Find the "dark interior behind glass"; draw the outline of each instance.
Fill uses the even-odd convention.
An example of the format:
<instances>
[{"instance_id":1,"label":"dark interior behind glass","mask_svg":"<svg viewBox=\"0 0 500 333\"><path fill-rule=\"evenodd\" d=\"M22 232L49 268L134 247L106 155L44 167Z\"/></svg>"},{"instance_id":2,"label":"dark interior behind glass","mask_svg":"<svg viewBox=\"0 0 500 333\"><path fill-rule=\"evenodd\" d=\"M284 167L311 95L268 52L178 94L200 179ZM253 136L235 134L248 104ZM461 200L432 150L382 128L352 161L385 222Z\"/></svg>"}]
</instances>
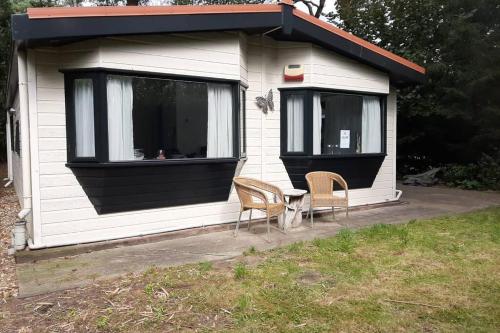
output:
<instances>
[{"instance_id":1,"label":"dark interior behind glass","mask_svg":"<svg viewBox=\"0 0 500 333\"><path fill-rule=\"evenodd\" d=\"M359 151L361 142L362 110L363 101L362 96L323 93L321 96L322 118L321 134L321 154L351 154ZM349 148L340 148L340 130L350 130Z\"/></svg>"},{"instance_id":2,"label":"dark interior behind glass","mask_svg":"<svg viewBox=\"0 0 500 333\"><path fill-rule=\"evenodd\" d=\"M144 159L170 158L199 158L207 156L207 116L208 112L207 99L207 83L202 83L161 79L142 78L136 77L133 81L133 119L134 147L136 159L140 159L141 154L144 154Z\"/></svg>"}]
</instances>

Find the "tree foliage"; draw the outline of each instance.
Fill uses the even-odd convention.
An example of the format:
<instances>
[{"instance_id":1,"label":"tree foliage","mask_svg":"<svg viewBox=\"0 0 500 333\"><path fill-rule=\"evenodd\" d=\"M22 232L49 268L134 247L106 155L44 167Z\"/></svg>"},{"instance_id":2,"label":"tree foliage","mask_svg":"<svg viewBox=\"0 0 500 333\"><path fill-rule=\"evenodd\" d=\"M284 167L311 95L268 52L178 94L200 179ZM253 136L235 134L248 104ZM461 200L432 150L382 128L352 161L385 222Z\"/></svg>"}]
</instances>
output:
<instances>
[{"instance_id":1,"label":"tree foliage","mask_svg":"<svg viewBox=\"0 0 500 333\"><path fill-rule=\"evenodd\" d=\"M500 146L500 64L500 3L496 0L337 0L337 14L330 15L330 19L340 23L343 28L380 46L423 65L427 68L428 81L422 86L400 89L398 108L398 150L400 171L408 172L407 168L421 169L447 163L467 163L476 161L485 153L494 157Z\"/></svg>"}]
</instances>

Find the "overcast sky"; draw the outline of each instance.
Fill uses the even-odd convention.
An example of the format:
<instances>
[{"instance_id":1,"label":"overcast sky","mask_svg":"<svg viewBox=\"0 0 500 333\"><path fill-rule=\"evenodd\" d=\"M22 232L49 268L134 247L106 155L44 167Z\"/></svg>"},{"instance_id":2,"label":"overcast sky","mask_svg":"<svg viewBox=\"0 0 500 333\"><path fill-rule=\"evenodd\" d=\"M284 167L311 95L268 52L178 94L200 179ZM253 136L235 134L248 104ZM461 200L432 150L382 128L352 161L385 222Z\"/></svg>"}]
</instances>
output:
<instances>
[{"instance_id":1,"label":"overcast sky","mask_svg":"<svg viewBox=\"0 0 500 333\"><path fill-rule=\"evenodd\" d=\"M328 13L334 11L335 1L337 0L326 0L325 5L323 12ZM165 5L170 3L170 0L149 0L149 4L154 6L157 5ZM307 13L308 13L307 7L303 4L299 2L296 6L296 7L302 10ZM87 0L82 3L83 6L89 6L96 5L91 2L91 1ZM267 0L269 1L264 1L270 3L276 2L278 1L271 0ZM315 2L319 0L311 0Z\"/></svg>"},{"instance_id":2,"label":"overcast sky","mask_svg":"<svg viewBox=\"0 0 500 333\"><path fill-rule=\"evenodd\" d=\"M334 11L335 9L335 4L336 0L326 0L324 9L323 10L324 13L328 13ZM302 10L307 13L309 13L306 6L304 4L300 3L299 3L295 6L298 8ZM316 2L315 0L314 2Z\"/></svg>"}]
</instances>

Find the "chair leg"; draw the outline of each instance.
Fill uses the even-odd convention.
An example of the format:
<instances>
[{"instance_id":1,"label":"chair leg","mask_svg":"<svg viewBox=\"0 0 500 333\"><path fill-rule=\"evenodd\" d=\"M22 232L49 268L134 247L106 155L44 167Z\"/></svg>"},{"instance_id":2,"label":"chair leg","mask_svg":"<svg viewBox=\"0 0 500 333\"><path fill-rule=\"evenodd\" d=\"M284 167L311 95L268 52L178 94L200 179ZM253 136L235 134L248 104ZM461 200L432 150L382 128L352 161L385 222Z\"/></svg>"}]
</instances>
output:
<instances>
[{"instance_id":1,"label":"chair leg","mask_svg":"<svg viewBox=\"0 0 500 333\"><path fill-rule=\"evenodd\" d=\"M332 209L332 221L335 221L335 211L333 206Z\"/></svg>"},{"instance_id":2,"label":"chair leg","mask_svg":"<svg viewBox=\"0 0 500 333\"><path fill-rule=\"evenodd\" d=\"M241 220L241 216L243 212L241 209L238 219L234 233L234 237L236 237L238 232L239 226Z\"/></svg>"},{"instance_id":3,"label":"chair leg","mask_svg":"<svg viewBox=\"0 0 500 333\"><path fill-rule=\"evenodd\" d=\"M346 218L350 217L349 216L349 208L350 207L346 206Z\"/></svg>"},{"instance_id":4,"label":"chair leg","mask_svg":"<svg viewBox=\"0 0 500 333\"><path fill-rule=\"evenodd\" d=\"M314 212L313 207L310 207L311 219L311 228L313 228L314 220L313 222L314 216L313 218Z\"/></svg>"},{"instance_id":5,"label":"chair leg","mask_svg":"<svg viewBox=\"0 0 500 333\"><path fill-rule=\"evenodd\" d=\"M286 221L286 210L284 210L282 214L283 224L283 231L286 235L287 234Z\"/></svg>"},{"instance_id":6,"label":"chair leg","mask_svg":"<svg viewBox=\"0 0 500 333\"><path fill-rule=\"evenodd\" d=\"M250 213L248 222L247 226L249 232L250 230L250 224L252 216L252 209L250 209Z\"/></svg>"},{"instance_id":7,"label":"chair leg","mask_svg":"<svg viewBox=\"0 0 500 333\"><path fill-rule=\"evenodd\" d=\"M306 221L309 217L310 209L309 209L306 214Z\"/></svg>"},{"instance_id":8,"label":"chair leg","mask_svg":"<svg viewBox=\"0 0 500 333\"><path fill-rule=\"evenodd\" d=\"M267 241L269 242L271 241L270 234L270 218L268 214L267 215Z\"/></svg>"}]
</instances>

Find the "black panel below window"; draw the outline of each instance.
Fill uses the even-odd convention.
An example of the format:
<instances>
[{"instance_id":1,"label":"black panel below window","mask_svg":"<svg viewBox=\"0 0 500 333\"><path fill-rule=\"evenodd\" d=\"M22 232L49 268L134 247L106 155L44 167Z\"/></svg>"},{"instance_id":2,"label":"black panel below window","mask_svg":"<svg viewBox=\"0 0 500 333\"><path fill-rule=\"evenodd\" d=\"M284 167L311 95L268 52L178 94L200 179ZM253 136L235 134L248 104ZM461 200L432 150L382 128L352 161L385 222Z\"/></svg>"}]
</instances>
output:
<instances>
[{"instance_id":1,"label":"black panel below window","mask_svg":"<svg viewBox=\"0 0 500 333\"><path fill-rule=\"evenodd\" d=\"M373 154L373 155L330 157L290 156L283 156L281 157L294 188L299 189L304 189L309 190L305 178L306 174L313 171L327 171L339 174L346 180L350 189L367 188L371 187L385 158L385 154Z\"/></svg>"},{"instance_id":2,"label":"black panel below window","mask_svg":"<svg viewBox=\"0 0 500 333\"><path fill-rule=\"evenodd\" d=\"M136 210L158 208L223 201L227 200L229 195L238 160L233 158L218 161L209 160L192 162L178 161L161 162L157 161L138 163L98 163L94 164L72 163L68 164L99 215L101 214L132 211Z\"/></svg>"}]
</instances>

